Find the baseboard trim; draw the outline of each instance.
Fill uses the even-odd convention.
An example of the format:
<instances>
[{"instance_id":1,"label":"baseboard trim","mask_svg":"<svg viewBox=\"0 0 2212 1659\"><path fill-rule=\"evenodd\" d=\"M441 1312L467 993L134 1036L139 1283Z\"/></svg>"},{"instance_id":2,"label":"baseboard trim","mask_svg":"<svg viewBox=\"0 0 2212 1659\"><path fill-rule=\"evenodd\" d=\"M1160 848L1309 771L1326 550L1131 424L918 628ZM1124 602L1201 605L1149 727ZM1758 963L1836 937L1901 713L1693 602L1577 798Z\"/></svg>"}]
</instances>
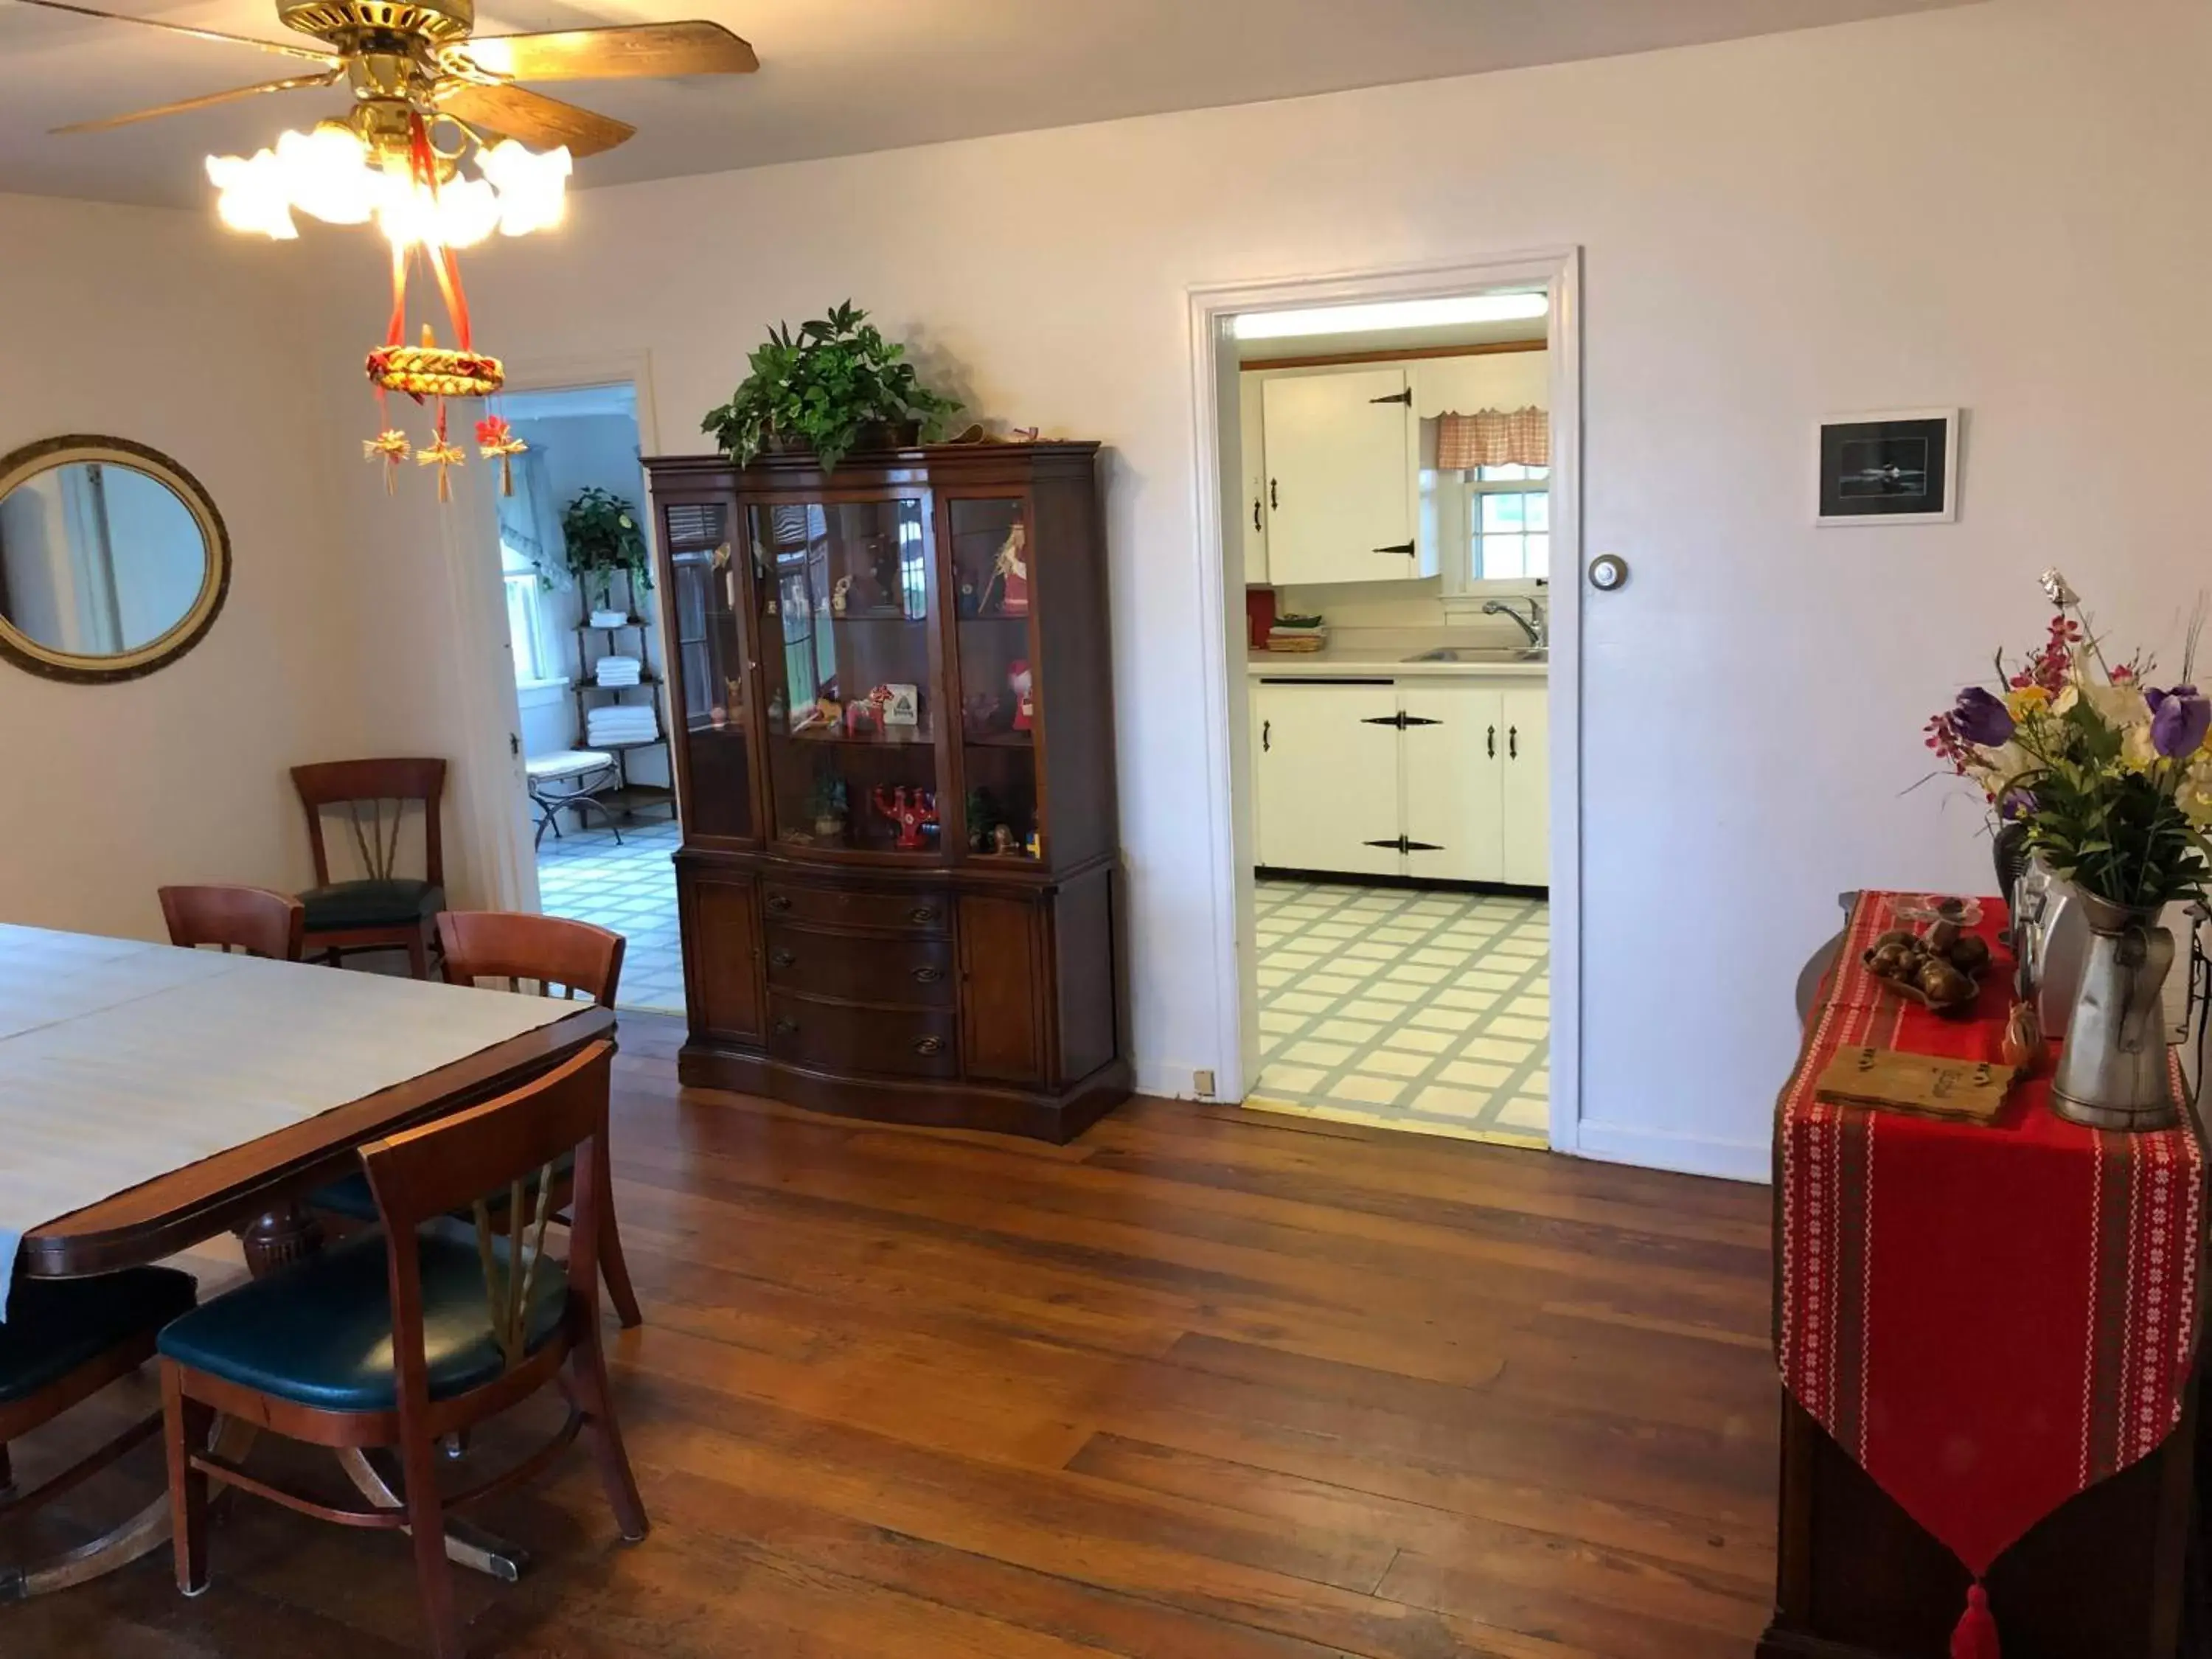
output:
<instances>
[{"instance_id":1,"label":"baseboard trim","mask_svg":"<svg viewBox=\"0 0 2212 1659\"><path fill-rule=\"evenodd\" d=\"M1747 1142L1679 1135L1583 1119L1578 1125L1573 1152L1582 1157L1670 1171L1767 1185L1771 1182L1771 1153L1768 1142Z\"/></svg>"}]
</instances>

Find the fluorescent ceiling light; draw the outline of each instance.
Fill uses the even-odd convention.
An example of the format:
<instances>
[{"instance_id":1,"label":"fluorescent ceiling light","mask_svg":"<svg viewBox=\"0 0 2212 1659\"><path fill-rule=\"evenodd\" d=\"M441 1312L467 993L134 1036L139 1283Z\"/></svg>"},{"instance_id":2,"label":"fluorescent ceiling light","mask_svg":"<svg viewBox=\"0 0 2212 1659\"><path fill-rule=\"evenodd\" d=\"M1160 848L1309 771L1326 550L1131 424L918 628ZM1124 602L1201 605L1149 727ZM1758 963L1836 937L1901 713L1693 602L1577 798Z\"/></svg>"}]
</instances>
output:
<instances>
[{"instance_id":1,"label":"fluorescent ceiling light","mask_svg":"<svg viewBox=\"0 0 2212 1659\"><path fill-rule=\"evenodd\" d=\"M1548 297L1543 293L1510 293L1238 314L1235 320L1235 336L1241 341L1503 322L1544 318L1548 313Z\"/></svg>"}]
</instances>

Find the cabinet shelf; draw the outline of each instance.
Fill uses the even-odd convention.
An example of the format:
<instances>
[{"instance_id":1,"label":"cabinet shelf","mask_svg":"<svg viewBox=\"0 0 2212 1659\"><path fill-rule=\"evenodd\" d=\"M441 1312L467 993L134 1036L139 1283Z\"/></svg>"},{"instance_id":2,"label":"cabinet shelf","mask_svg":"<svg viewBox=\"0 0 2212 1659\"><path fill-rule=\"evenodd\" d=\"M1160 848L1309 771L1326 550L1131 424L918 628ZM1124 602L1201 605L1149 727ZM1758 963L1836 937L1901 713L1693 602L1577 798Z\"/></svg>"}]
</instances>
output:
<instances>
[{"instance_id":1,"label":"cabinet shelf","mask_svg":"<svg viewBox=\"0 0 2212 1659\"><path fill-rule=\"evenodd\" d=\"M913 728L911 734L894 736L886 732L861 735L847 733L839 729L824 726L806 728L797 732L781 732L771 729L770 736L797 744L831 746L892 748L933 747L934 739L927 732ZM908 732L908 728L896 728L903 733Z\"/></svg>"},{"instance_id":2,"label":"cabinet shelf","mask_svg":"<svg viewBox=\"0 0 2212 1659\"><path fill-rule=\"evenodd\" d=\"M963 735L963 742L971 746L1034 750L1034 732L1006 732L979 734L972 733Z\"/></svg>"},{"instance_id":3,"label":"cabinet shelf","mask_svg":"<svg viewBox=\"0 0 2212 1659\"><path fill-rule=\"evenodd\" d=\"M574 631L580 634L598 632L610 633L633 629L643 629L649 625L646 621L633 616L617 624L598 625L586 622L576 624Z\"/></svg>"}]
</instances>

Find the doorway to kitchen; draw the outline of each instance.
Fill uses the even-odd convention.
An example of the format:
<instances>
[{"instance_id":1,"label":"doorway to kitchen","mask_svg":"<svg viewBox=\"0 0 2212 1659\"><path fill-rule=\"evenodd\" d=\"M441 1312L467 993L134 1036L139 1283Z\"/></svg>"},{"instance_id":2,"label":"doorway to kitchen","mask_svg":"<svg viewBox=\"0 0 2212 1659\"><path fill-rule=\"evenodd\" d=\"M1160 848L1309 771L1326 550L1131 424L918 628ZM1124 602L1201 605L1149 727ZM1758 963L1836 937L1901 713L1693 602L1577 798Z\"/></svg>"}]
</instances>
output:
<instances>
[{"instance_id":1,"label":"doorway to kitchen","mask_svg":"<svg viewBox=\"0 0 2212 1659\"><path fill-rule=\"evenodd\" d=\"M635 386L626 382L512 392L501 410L528 449L511 459L515 490L497 501L499 548L519 696L528 803L543 913L596 923L623 934L627 942L618 1006L680 1012L684 1000L672 860L678 841L664 698L665 652L658 593L653 590Z\"/></svg>"},{"instance_id":2,"label":"doorway to kitchen","mask_svg":"<svg viewBox=\"0 0 2212 1659\"><path fill-rule=\"evenodd\" d=\"M1224 1043L1246 1105L1278 1113L1533 1146L1574 1146L1577 623L1579 388L1574 255L1560 254L1439 270L1194 292L1203 501L1221 605L1219 842L1224 854Z\"/></svg>"}]
</instances>

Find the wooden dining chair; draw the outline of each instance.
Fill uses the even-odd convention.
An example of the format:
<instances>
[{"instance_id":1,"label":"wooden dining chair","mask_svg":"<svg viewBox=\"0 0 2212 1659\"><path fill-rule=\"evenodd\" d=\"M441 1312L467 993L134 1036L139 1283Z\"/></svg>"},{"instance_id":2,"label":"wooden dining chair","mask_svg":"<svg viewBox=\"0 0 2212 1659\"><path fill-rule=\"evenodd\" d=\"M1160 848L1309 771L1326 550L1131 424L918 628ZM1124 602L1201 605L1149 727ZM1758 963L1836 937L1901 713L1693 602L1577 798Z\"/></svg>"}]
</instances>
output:
<instances>
[{"instance_id":1,"label":"wooden dining chair","mask_svg":"<svg viewBox=\"0 0 2212 1659\"><path fill-rule=\"evenodd\" d=\"M432 1651L440 1659L461 1659L463 1649L446 1553L445 1514L535 1476L580 1435L587 1441L624 1540L641 1540L649 1524L618 1433L600 1344L596 1273L572 1275L544 1249L548 1211L519 1201L524 1185L566 1155L576 1168L573 1250L593 1261L603 1214L611 1043L600 1042L509 1095L362 1147L360 1155L384 1225L247 1284L168 1325L159 1341L179 1588L196 1596L210 1583L207 1512L210 1477L303 1514L349 1525L410 1531ZM395 1448L402 1472L402 1509L335 1507L264 1479L204 1444L216 1413L325 1448ZM447 1497L437 1486L441 1442L529 1397L556 1382L571 1407L559 1431L513 1466ZM498 1222L476 1195L497 1188L516 1197ZM474 1212L470 1224L449 1213L463 1205Z\"/></svg>"},{"instance_id":2,"label":"wooden dining chair","mask_svg":"<svg viewBox=\"0 0 2212 1659\"><path fill-rule=\"evenodd\" d=\"M440 804L447 764L439 758L381 758L316 763L292 768L290 775L307 813L317 886L301 896L306 908L306 949L336 965L347 950L405 949L413 977L427 978L434 917L444 905ZM325 811L342 806L366 878L332 884L325 838ZM418 801L423 806L425 874L421 879L401 876L398 870L398 843L407 806Z\"/></svg>"},{"instance_id":3,"label":"wooden dining chair","mask_svg":"<svg viewBox=\"0 0 2212 1659\"><path fill-rule=\"evenodd\" d=\"M194 1306L197 1285L191 1275L170 1268L141 1267L79 1280L20 1279L12 1286L0 1332L0 1524L42 1507L112 1464L161 1429L161 1413L149 1416L27 1491L17 1491L12 1480L8 1447L153 1358L159 1329ZM93 1543L35 1564L0 1565L0 1603L64 1588L158 1547L164 1534L157 1524L121 1528ZM161 1510L147 1511L148 1521L157 1522Z\"/></svg>"},{"instance_id":4,"label":"wooden dining chair","mask_svg":"<svg viewBox=\"0 0 2212 1659\"><path fill-rule=\"evenodd\" d=\"M620 933L577 921L515 912L443 912L435 920L447 982L465 986L489 981L498 988L574 1000L580 997L611 1008L617 992L627 942ZM631 1329L642 1323L641 1311L628 1271L610 1188L603 1171L602 1191L606 1194L599 1234L599 1264L622 1327ZM374 1221L377 1212L364 1178L356 1175L330 1183L313 1194L311 1206L361 1222ZM552 1202L556 1219L566 1225L573 1198L574 1169L565 1164L556 1170Z\"/></svg>"},{"instance_id":5,"label":"wooden dining chair","mask_svg":"<svg viewBox=\"0 0 2212 1659\"><path fill-rule=\"evenodd\" d=\"M171 943L187 949L208 945L280 961L298 962L302 958L306 908L300 899L258 887L227 885L171 885L158 890Z\"/></svg>"}]
</instances>

